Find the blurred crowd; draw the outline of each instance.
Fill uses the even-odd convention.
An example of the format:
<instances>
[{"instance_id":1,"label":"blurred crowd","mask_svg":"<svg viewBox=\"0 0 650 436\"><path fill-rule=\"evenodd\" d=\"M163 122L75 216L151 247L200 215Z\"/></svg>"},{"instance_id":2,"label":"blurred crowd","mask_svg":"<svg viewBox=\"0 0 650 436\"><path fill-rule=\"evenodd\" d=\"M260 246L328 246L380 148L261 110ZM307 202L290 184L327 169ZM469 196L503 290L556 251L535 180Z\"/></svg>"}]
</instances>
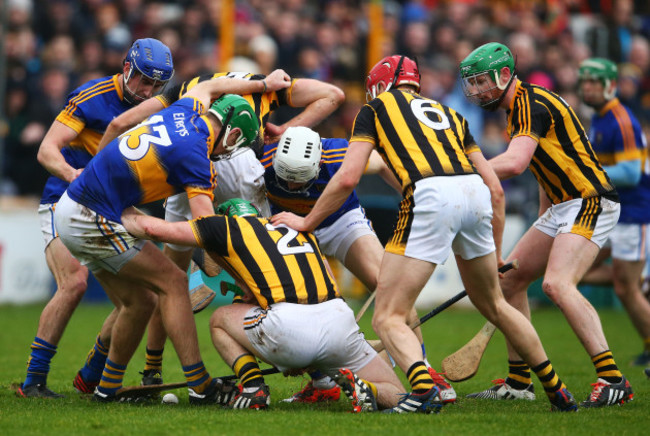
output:
<instances>
[{"instance_id":1,"label":"blurred crowd","mask_svg":"<svg viewBox=\"0 0 650 436\"><path fill-rule=\"evenodd\" d=\"M36 160L37 147L71 90L90 79L120 72L123 58L133 40L144 37L157 37L172 49L176 71L173 81L178 82L209 72L238 71L266 73L281 67L294 77L310 77L337 84L346 92L347 100L337 113L318 128L322 136L349 137L354 116L365 99L363 83L367 69L366 55L369 30L368 11L370 1L251 0L235 2L235 54L226 65L220 65L219 28L223 2L214 0L0 0L6 76L0 134L4 142L4 155L0 157L0 195L39 195L47 175ZM422 94L452 106L469 120L471 130L487 157L499 153L506 145L504 114L489 114L466 101L458 81L458 63L475 47L491 40L507 44L516 56L518 77L560 93L576 110L586 124L591 113L577 98L577 67L580 61L591 56L607 57L619 64L619 96L641 119L647 135L650 131L650 2L643 0L423 0L419 1L382 1L383 9L382 55L397 53L418 57L422 75ZM536 215L537 189L531 177L519 177L507 186L510 212Z\"/></svg>"}]
</instances>

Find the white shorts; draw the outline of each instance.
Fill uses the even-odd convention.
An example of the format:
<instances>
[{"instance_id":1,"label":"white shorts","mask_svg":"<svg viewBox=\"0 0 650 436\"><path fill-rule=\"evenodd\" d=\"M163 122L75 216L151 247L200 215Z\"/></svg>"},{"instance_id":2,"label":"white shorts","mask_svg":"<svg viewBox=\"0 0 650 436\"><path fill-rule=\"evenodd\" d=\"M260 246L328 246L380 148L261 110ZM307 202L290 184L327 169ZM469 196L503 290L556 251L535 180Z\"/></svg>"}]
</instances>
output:
<instances>
[{"instance_id":1,"label":"white shorts","mask_svg":"<svg viewBox=\"0 0 650 436\"><path fill-rule=\"evenodd\" d=\"M429 177L415 182L414 187L405 192L405 197L401 202L398 220L393 236L386 246L385 251L443 265L452 251L466 260L477 258L495 251L491 222L492 218L491 196L488 188L479 175L463 175L461 176L443 176Z\"/></svg>"},{"instance_id":2,"label":"white shorts","mask_svg":"<svg viewBox=\"0 0 650 436\"><path fill-rule=\"evenodd\" d=\"M593 242L602 248L618 220L620 213L620 204L602 197L593 197L586 199L576 199L553 205L542 215L533 224L538 230L552 237L562 233L570 233L580 235Z\"/></svg>"},{"instance_id":3,"label":"white shorts","mask_svg":"<svg viewBox=\"0 0 650 436\"><path fill-rule=\"evenodd\" d=\"M56 203L49 203L47 204L40 204L38 209L38 213L40 221L42 235L44 239L45 245L46 249L52 241L58 236L56 229L53 222L54 211L56 207Z\"/></svg>"},{"instance_id":4,"label":"white shorts","mask_svg":"<svg viewBox=\"0 0 650 436\"><path fill-rule=\"evenodd\" d=\"M647 233L649 224L622 223L618 223L611 232L606 245L611 246L612 258L630 262L642 261L646 261L646 249Z\"/></svg>"},{"instance_id":5,"label":"white shorts","mask_svg":"<svg viewBox=\"0 0 650 436\"><path fill-rule=\"evenodd\" d=\"M61 240L75 258L88 267L93 273L102 269L116 273L141 250L146 241L136 238L129 234L121 224L109 220L71 199L65 192L57 204L54 216L54 224Z\"/></svg>"},{"instance_id":6,"label":"white shorts","mask_svg":"<svg viewBox=\"0 0 650 436\"><path fill-rule=\"evenodd\" d=\"M365 235L376 235L362 208L360 207L345 213L329 226L317 229L313 233L318 239L320 248L325 255L336 257L343 265L345 262L345 258L350 247L357 239Z\"/></svg>"},{"instance_id":7,"label":"white shorts","mask_svg":"<svg viewBox=\"0 0 650 436\"><path fill-rule=\"evenodd\" d=\"M283 372L293 369L314 368L333 375L339 368L347 368L355 372L367 365L377 354L360 333L352 311L341 298L322 303L309 305L305 304L281 303L274 304L265 310L260 307L255 307L249 310L244 319L244 328L248 338L259 355Z\"/></svg>"}]
</instances>

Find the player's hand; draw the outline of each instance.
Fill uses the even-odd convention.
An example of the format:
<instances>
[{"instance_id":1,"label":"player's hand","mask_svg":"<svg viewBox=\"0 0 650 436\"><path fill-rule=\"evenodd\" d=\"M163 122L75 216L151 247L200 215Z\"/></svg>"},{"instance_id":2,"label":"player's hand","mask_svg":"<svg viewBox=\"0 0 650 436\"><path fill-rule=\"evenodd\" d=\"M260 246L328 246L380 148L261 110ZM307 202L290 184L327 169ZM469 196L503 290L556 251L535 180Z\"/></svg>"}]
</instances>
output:
<instances>
[{"instance_id":1,"label":"player's hand","mask_svg":"<svg viewBox=\"0 0 650 436\"><path fill-rule=\"evenodd\" d=\"M281 136L286 129L282 127L269 122L267 122L265 126L264 135L264 141L265 145L272 144L270 143L278 142Z\"/></svg>"},{"instance_id":2,"label":"player's hand","mask_svg":"<svg viewBox=\"0 0 650 436\"><path fill-rule=\"evenodd\" d=\"M73 181L82 173L83 169L84 168L81 168L77 169L73 169L73 171L71 171L68 182L70 183Z\"/></svg>"},{"instance_id":3,"label":"player's hand","mask_svg":"<svg viewBox=\"0 0 650 436\"><path fill-rule=\"evenodd\" d=\"M506 263L501 256L500 252L498 250L497 253L497 265L499 269L504 265L506 264ZM505 274L500 272L498 273L499 279L503 279Z\"/></svg>"},{"instance_id":4,"label":"player's hand","mask_svg":"<svg viewBox=\"0 0 650 436\"><path fill-rule=\"evenodd\" d=\"M279 90L287 88L291 85L291 79L289 75L285 71L281 69L276 69L264 79L266 84L266 92L270 92Z\"/></svg>"},{"instance_id":5,"label":"player's hand","mask_svg":"<svg viewBox=\"0 0 650 436\"><path fill-rule=\"evenodd\" d=\"M273 226L280 225L284 225L295 230L300 231L312 231L306 225L305 218L294 214L290 212L281 212L271 217L271 222Z\"/></svg>"}]
</instances>

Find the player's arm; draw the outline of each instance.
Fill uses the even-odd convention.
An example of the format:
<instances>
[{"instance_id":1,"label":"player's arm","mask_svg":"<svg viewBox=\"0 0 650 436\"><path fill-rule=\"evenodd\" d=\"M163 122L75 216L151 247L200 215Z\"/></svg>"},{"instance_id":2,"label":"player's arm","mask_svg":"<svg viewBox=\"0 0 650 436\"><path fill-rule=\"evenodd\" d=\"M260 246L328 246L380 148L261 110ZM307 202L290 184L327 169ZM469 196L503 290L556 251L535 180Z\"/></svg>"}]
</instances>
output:
<instances>
[{"instance_id":1,"label":"player's arm","mask_svg":"<svg viewBox=\"0 0 650 436\"><path fill-rule=\"evenodd\" d=\"M366 169L364 174L378 174L385 182L396 190L396 191L401 193L402 189L401 184L376 150L373 149L370 155Z\"/></svg>"},{"instance_id":2,"label":"player's arm","mask_svg":"<svg viewBox=\"0 0 650 436\"><path fill-rule=\"evenodd\" d=\"M209 108L213 100L227 93L242 95L276 91L289 87L291 83L289 75L281 69L277 69L267 76L262 80L248 80L225 77L221 77L215 78L201 82L196 85L183 96L196 98L202 102L205 108Z\"/></svg>"},{"instance_id":3,"label":"player's arm","mask_svg":"<svg viewBox=\"0 0 650 436\"><path fill-rule=\"evenodd\" d=\"M46 134L42 141L38 151L37 158L38 162L51 174L67 182L71 182L80 174L83 169L76 169L68 164L61 152L62 149L78 136L78 133L73 129L60 122L55 120Z\"/></svg>"},{"instance_id":4,"label":"player's arm","mask_svg":"<svg viewBox=\"0 0 650 436\"><path fill-rule=\"evenodd\" d=\"M122 223L129 233L138 238L189 246L199 247L199 245L193 232L190 223L186 221L180 222L170 222L144 214L134 207L130 207L125 210L121 217Z\"/></svg>"},{"instance_id":5,"label":"player's arm","mask_svg":"<svg viewBox=\"0 0 650 436\"><path fill-rule=\"evenodd\" d=\"M103 149L106 145L123 133L144 120L151 115L165 108L164 104L157 98L153 97L130 109L112 120L109 124L98 146L98 151Z\"/></svg>"},{"instance_id":6,"label":"player's arm","mask_svg":"<svg viewBox=\"0 0 650 436\"><path fill-rule=\"evenodd\" d=\"M538 144L537 140L529 136L522 135L516 137L510 141L507 150L503 153L489 160L489 162L497 176L501 180L507 179L523 173L531 162L534 153Z\"/></svg>"},{"instance_id":7,"label":"player's arm","mask_svg":"<svg viewBox=\"0 0 650 436\"><path fill-rule=\"evenodd\" d=\"M291 90L291 96L290 105L293 107L302 107L305 109L299 114L280 126L277 126L271 123L267 123L265 127L266 136L272 141L272 138L280 137L288 127L295 126L299 126L312 127L318 124L336 110L345 101L345 95L341 89L334 85L313 79L300 78L295 81Z\"/></svg>"},{"instance_id":8,"label":"player's arm","mask_svg":"<svg viewBox=\"0 0 650 436\"><path fill-rule=\"evenodd\" d=\"M312 231L326 218L338 209L349 196L357 185L364 171L373 148L372 143L357 141L350 144L340 167L332 178L308 215L301 217L289 212L282 212L273 216L271 220L273 225L283 224L298 231Z\"/></svg>"},{"instance_id":9,"label":"player's arm","mask_svg":"<svg viewBox=\"0 0 650 436\"><path fill-rule=\"evenodd\" d=\"M497 176L491 166L485 158L481 151L477 151L467 154L490 191L493 214L492 224L494 241L496 246L497 259L500 267L504 263L502 259L502 244L505 219L505 198L502 186Z\"/></svg>"},{"instance_id":10,"label":"player's arm","mask_svg":"<svg viewBox=\"0 0 650 436\"><path fill-rule=\"evenodd\" d=\"M205 216L214 215L214 209L213 202L209 195L205 194L200 194L189 198L189 202L190 208L192 212L192 216L194 219Z\"/></svg>"}]
</instances>

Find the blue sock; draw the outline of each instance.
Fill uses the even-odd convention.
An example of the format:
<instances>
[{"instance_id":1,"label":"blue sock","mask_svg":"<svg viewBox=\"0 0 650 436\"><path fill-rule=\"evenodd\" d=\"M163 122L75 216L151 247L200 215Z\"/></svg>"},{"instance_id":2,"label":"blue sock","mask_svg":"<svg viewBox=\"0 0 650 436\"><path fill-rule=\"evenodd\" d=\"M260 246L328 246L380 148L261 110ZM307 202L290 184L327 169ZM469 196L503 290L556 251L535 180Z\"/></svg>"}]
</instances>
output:
<instances>
[{"instance_id":1,"label":"blue sock","mask_svg":"<svg viewBox=\"0 0 650 436\"><path fill-rule=\"evenodd\" d=\"M203 393L211 384L213 380L210 376L205 367L203 362L200 361L192 365L182 366L184 374L188 383L188 387L193 389L196 393Z\"/></svg>"},{"instance_id":2,"label":"blue sock","mask_svg":"<svg viewBox=\"0 0 650 436\"><path fill-rule=\"evenodd\" d=\"M109 359L106 359L106 364L102 374L98 389L102 393L110 395L115 395L118 389L122 388L123 379L127 365L121 365L113 362Z\"/></svg>"},{"instance_id":3,"label":"blue sock","mask_svg":"<svg viewBox=\"0 0 650 436\"><path fill-rule=\"evenodd\" d=\"M49 372L51 359L56 355L57 346L50 344L42 339L37 337L36 336L30 347L32 351L31 351L27 366L27 374L24 382L23 387L36 384L45 384Z\"/></svg>"},{"instance_id":4,"label":"blue sock","mask_svg":"<svg viewBox=\"0 0 650 436\"><path fill-rule=\"evenodd\" d=\"M108 350L102 342L99 335L98 335L94 346L88 354L83 368L80 370L82 378L87 382L98 382L102 378L102 374L107 360Z\"/></svg>"}]
</instances>

